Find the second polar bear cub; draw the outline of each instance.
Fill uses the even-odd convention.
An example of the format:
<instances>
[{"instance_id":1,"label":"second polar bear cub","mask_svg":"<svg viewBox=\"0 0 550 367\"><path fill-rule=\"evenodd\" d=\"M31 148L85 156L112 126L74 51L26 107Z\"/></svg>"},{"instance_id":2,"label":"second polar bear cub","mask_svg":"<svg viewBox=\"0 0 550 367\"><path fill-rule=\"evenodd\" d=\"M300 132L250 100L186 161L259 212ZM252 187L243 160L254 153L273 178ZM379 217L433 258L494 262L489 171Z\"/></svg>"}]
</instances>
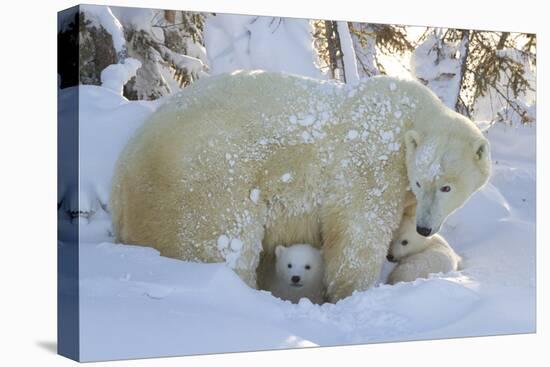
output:
<instances>
[{"instance_id":1,"label":"second polar bear cub","mask_svg":"<svg viewBox=\"0 0 550 367\"><path fill-rule=\"evenodd\" d=\"M444 273L458 270L462 259L455 252L443 237L437 234L428 237L424 237L418 234L416 229L415 214L407 213L403 217L402 221L391 242L388 254L388 260L394 262L398 262L398 264L388 277L388 284L394 284L400 282L408 282L413 281L418 278L426 278L432 273Z\"/></svg>"},{"instance_id":2,"label":"second polar bear cub","mask_svg":"<svg viewBox=\"0 0 550 367\"><path fill-rule=\"evenodd\" d=\"M296 303L302 298L308 298L311 302L319 304L323 302L324 291L323 286L323 261L321 251L308 244L297 244L287 247L280 245L275 248L275 261L273 275L268 285L268 287L274 296Z\"/></svg>"}]
</instances>

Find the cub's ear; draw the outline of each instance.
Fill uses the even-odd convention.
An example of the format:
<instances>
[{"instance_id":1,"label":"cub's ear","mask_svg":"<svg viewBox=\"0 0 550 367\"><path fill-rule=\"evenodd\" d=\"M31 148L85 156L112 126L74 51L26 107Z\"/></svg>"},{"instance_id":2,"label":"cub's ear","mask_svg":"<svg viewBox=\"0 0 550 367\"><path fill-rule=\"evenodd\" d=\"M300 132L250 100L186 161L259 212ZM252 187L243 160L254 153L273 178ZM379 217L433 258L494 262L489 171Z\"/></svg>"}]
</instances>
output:
<instances>
[{"instance_id":1,"label":"cub's ear","mask_svg":"<svg viewBox=\"0 0 550 367\"><path fill-rule=\"evenodd\" d=\"M405 144L407 152L407 153L411 153L415 151L418 146L420 142L420 136L417 132L413 130L410 130L405 133Z\"/></svg>"},{"instance_id":2,"label":"cub's ear","mask_svg":"<svg viewBox=\"0 0 550 367\"><path fill-rule=\"evenodd\" d=\"M280 256L283 252L285 249L285 247L281 245L277 245L279 246L276 246L275 251L275 255L276 257L280 257Z\"/></svg>"}]
</instances>

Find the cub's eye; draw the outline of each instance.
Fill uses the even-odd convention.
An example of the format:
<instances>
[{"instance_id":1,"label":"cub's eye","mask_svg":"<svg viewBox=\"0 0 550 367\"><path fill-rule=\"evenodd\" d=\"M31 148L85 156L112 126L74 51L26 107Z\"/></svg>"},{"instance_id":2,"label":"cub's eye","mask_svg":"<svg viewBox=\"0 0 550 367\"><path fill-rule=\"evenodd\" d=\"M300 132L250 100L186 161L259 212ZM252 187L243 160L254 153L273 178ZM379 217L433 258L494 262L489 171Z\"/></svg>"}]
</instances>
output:
<instances>
[{"instance_id":1,"label":"cub's eye","mask_svg":"<svg viewBox=\"0 0 550 367\"><path fill-rule=\"evenodd\" d=\"M416 180L416 185L419 189L421 187L420 183L417 181Z\"/></svg>"},{"instance_id":2,"label":"cub's eye","mask_svg":"<svg viewBox=\"0 0 550 367\"><path fill-rule=\"evenodd\" d=\"M408 240L404 240L400 243L404 246L406 246L408 244Z\"/></svg>"},{"instance_id":3,"label":"cub's eye","mask_svg":"<svg viewBox=\"0 0 550 367\"><path fill-rule=\"evenodd\" d=\"M443 186L440 189L441 192L449 192L451 191L451 187L447 185Z\"/></svg>"},{"instance_id":4,"label":"cub's eye","mask_svg":"<svg viewBox=\"0 0 550 367\"><path fill-rule=\"evenodd\" d=\"M309 265L305 265L305 269L308 270L312 269L311 268L311 266Z\"/></svg>"},{"instance_id":5,"label":"cub's eye","mask_svg":"<svg viewBox=\"0 0 550 367\"><path fill-rule=\"evenodd\" d=\"M288 263L287 267L290 268L292 268L292 264L290 263Z\"/></svg>"}]
</instances>

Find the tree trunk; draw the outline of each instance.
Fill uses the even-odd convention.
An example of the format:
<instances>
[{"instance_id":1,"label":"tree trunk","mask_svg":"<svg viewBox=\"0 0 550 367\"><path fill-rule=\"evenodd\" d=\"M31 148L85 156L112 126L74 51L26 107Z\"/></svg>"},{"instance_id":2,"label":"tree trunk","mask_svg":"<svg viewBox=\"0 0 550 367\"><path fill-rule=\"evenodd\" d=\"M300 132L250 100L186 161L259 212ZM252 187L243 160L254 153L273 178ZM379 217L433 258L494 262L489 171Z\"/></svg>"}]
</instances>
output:
<instances>
[{"instance_id":1,"label":"tree trunk","mask_svg":"<svg viewBox=\"0 0 550 367\"><path fill-rule=\"evenodd\" d=\"M335 36L335 29L334 25L332 21L325 21L326 35L327 42L329 55L329 65L331 73L332 78L337 79L338 75L337 76L338 64L338 48L337 39Z\"/></svg>"},{"instance_id":2,"label":"tree trunk","mask_svg":"<svg viewBox=\"0 0 550 367\"><path fill-rule=\"evenodd\" d=\"M509 32L503 32L496 47L497 50L502 50L504 47L506 43L506 41L510 34Z\"/></svg>"},{"instance_id":3,"label":"tree trunk","mask_svg":"<svg viewBox=\"0 0 550 367\"><path fill-rule=\"evenodd\" d=\"M461 92L465 87L465 79L468 60L470 43L470 31L464 30L462 33L462 38L460 48L460 67L461 65L460 74L460 81L458 87L457 96L455 104L455 109L456 111L470 117L470 110L466 104L461 97Z\"/></svg>"},{"instance_id":4,"label":"tree trunk","mask_svg":"<svg viewBox=\"0 0 550 367\"><path fill-rule=\"evenodd\" d=\"M338 39L340 47L342 61L344 74L344 79L347 83L351 83L353 84L359 82L359 77L356 57L350 32L348 23L340 20L337 24Z\"/></svg>"}]
</instances>

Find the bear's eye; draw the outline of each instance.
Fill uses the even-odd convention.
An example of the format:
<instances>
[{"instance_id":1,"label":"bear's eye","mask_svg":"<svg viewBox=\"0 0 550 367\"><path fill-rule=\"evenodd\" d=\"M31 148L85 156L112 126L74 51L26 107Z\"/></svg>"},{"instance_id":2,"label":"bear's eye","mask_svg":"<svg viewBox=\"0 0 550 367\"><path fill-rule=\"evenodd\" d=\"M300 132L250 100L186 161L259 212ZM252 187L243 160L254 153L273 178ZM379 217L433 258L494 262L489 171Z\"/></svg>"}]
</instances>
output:
<instances>
[{"instance_id":1,"label":"bear's eye","mask_svg":"<svg viewBox=\"0 0 550 367\"><path fill-rule=\"evenodd\" d=\"M311 268L311 266L309 265L305 265L305 269L308 270L312 269Z\"/></svg>"},{"instance_id":2,"label":"bear's eye","mask_svg":"<svg viewBox=\"0 0 550 367\"><path fill-rule=\"evenodd\" d=\"M451 191L451 187L448 185L444 185L446 186L442 186L440 189L441 192L449 192Z\"/></svg>"},{"instance_id":3,"label":"bear's eye","mask_svg":"<svg viewBox=\"0 0 550 367\"><path fill-rule=\"evenodd\" d=\"M404 240L400 243L404 246L406 246L408 243L408 241L406 240Z\"/></svg>"},{"instance_id":4,"label":"bear's eye","mask_svg":"<svg viewBox=\"0 0 550 367\"><path fill-rule=\"evenodd\" d=\"M419 188L421 188L421 186L419 182L417 180L416 182L416 186Z\"/></svg>"},{"instance_id":5,"label":"bear's eye","mask_svg":"<svg viewBox=\"0 0 550 367\"><path fill-rule=\"evenodd\" d=\"M290 268L292 268L292 264L290 263L288 263L287 267Z\"/></svg>"}]
</instances>

